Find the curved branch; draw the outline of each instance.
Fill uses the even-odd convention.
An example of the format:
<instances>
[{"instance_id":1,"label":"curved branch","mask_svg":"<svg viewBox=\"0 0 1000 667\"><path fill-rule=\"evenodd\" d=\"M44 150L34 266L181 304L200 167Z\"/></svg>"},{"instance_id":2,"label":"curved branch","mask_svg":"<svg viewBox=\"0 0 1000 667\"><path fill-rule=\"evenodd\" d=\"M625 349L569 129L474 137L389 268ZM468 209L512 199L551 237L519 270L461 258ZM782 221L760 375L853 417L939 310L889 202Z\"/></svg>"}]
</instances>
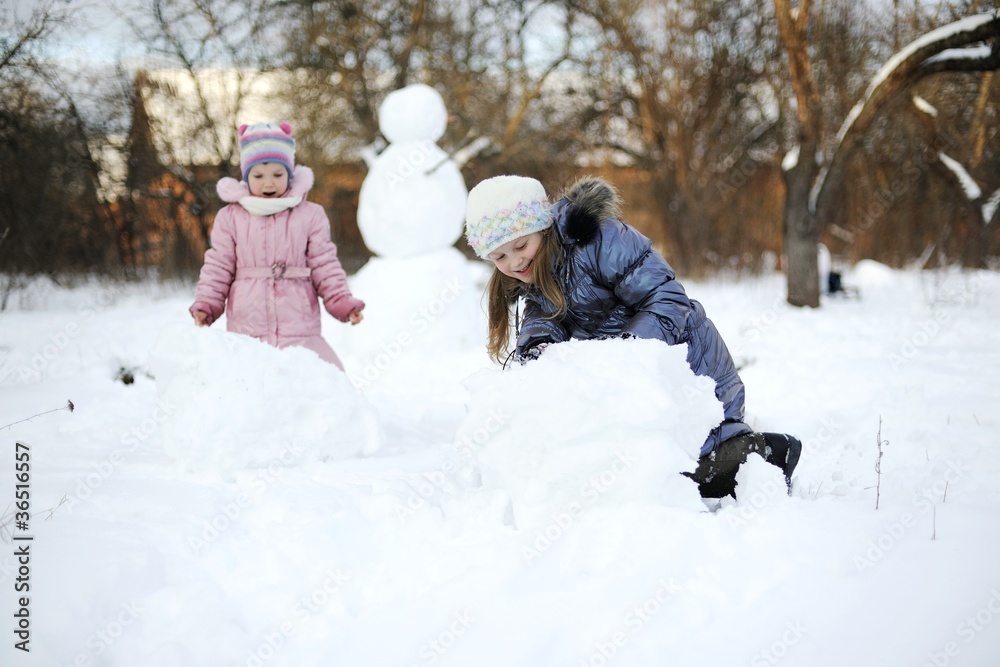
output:
<instances>
[{"instance_id":1,"label":"curved branch","mask_svg":"<svg viewBox=\"0 0 1000 667\"><path fill-rule=\"evenodd\" d=\"M981 14L958 21L923 35L891 58L875 77L863 97L850 112L841 127L831 161L818 173L810 198L810 208L819 220L825 220L833 202L833 197L842 183L850 156L886 105L917 82L928 76L943 72L968 72L991 71L1000 68L1000 53L996 44L1000 36L1000 14ZM961 48L990 39L994 40L993 48Z\"/></svg>"}]
</instances>

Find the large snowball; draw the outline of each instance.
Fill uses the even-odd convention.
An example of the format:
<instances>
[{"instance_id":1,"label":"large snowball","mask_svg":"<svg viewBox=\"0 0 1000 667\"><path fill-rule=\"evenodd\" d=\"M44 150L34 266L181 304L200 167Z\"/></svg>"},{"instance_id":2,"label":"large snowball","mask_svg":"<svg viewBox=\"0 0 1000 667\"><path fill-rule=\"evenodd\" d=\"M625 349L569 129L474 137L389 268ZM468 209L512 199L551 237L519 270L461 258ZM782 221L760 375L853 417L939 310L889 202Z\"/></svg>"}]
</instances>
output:
<instances>
[{"instance_id":1,"label":"large snowball","mask_svg":"<svg viewBox=\"0 0 1000 667\"><path fill-rule=\"evenodd\" d=\"M389 142L417 142L422 141L435 142L443 136L447 122L447 112L441 95L433 88L424 84L414 84L389 93L379 108L379 125L381 133Z\"/></svg>"},{"instance_id":2,"label":"large snowball","mask_svg":"<svg viewBox=\"0 0 1000 667\"><path fill-rule=\"evenodd\" d=\"M549 347L539 360L504 371L483 371L466 381L471 397L469 412L458 434L458 446L476 455L485 487L509 494L515 524L520 528L552 521L552 517L579 515L591 508L651 503L699 511L705 510L694 482L679 473L694 470L699 450L708 434L723 418L722 404L714 396L714 382L708 377L696 377L686 363L686 345L669 346L657 340L573 341Z\"/></svg>"},{"instance_id":3,"label":"large snowball","mask_svg":"<svg viewBox=\"0 0 1000 667\"><path fill-rule=\"evenodd\" d=\"M456 248L448 247L405 258L371 258L351 279L351 292L366 302L364 323L357 327L338 327L332 334L338 341L336 348L344 360L350 376L359 387L396 382L420 373L448 367L458 352L472 348L483 351L486 332L481 303L482 289L477 280L481 273Z\"/></svg>"},{"instance_id":4,"label":"large snowball","mask_svg":"<svg viewBox=\"0 0 1000 667\"><path fill-rule=\"evenodd\" d=\"M280 350L251 338L218 330L183 326L167 330L155 344L150 361L160 400L161 433L164 451L190 470L230 471L236 469L298 466L306 462L346 458L374 451L378 446L378 432L371 408L339 369L321 360L313 351L294 347Z\"/></svg>"}]
</instances>

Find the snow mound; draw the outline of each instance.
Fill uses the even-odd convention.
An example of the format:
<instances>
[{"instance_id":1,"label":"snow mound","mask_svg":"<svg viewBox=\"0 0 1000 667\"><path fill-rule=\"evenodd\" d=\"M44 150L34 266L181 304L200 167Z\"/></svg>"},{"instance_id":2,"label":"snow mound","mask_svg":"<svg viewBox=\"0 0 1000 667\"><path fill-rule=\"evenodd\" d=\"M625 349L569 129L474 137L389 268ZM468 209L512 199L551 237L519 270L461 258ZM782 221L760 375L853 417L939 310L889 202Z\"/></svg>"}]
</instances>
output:
<instances>
[{"instance_id":1,"label":"snow mound","mask_svg":"<svg viewBox=\"0 0 1000 667\"><path fill-rule=\"evenodd\" d=\"M374 452L378 447L378 431L372 409L350 383L346 375L305 348L278 349L248 337L217 330L180 326L165 330L151 351L150 365L157 384L164 451L190 470L226 471L250 468L288 467L319 460L341 459Z\"/></svg>"},{"instance_id":2,"label":"snow mound","mask_svg":"<svg viewBox=\"0 0 1000 667\"><path fill-rule=\"evenodd\" d=\"M429 366L442 366L441 361L470 346L481 346L485 335L485 325L480 316L481 287L476 283L475 267L456 248L448 247L415 256L403 258L372 257L351 279L351 291L366 302L365 319L360 327L339 327L332 334L352 381L357 388L365 389L374 383L405 382L415 374L427 374Z\"/></svg>"},{"instance_id":3,"label":"snow mound","mask_svg":"<svg viewBox=\"0 0 1000 667\"><path fill-rule=\"evenodd\" d=\"M848 278L852 283L861 287L891 287L897 284L898 280L897 274L889 267L873 260L864 259L860 261L853 267L849 273Z\"/></svg>"},{"instance_id":4,"label":"snow mound","mask_svg":"<svg viewBox=\"0 0 1000 667\"><path fill-rule=\"evenodd\" d=\"M715 396L711 378L694 376L686 361L686 345L670 346L651 340L607 340L603 341L573 341L549 347L539 360L504 371L490 370L473 375L465 383L471 394L469 411L456 437L457 446L475 455L485 487L509 494L515 526L522 528L550 520L552 516L576 515L596 507L610 508L636 504L657 504L704 512L695 483L678 473L693 470L706 435L723 417L722 405Z\"/></svg>"}]
</instances>

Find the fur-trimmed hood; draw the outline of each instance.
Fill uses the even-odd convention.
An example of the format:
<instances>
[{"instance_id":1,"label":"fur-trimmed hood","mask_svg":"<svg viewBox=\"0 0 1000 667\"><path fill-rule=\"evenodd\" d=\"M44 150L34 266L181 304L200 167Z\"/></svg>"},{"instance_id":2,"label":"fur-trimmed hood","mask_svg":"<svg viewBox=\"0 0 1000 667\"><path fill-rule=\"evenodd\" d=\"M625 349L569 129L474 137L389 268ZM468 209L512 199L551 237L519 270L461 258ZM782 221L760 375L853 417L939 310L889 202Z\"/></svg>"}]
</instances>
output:
<instances>
[{"instance_id":1,"label":"fur-trimmed hood","mask_svg":"<svg viewBox=\"0 0 1000 667\"><path fill-rule=\"evenodd\" d=\"M620 207L621 199L616 189L609 183L599 178L586 177L577 181L566 190L557 204L564 219L563 228L565 240L576 244L587 245L599 234L601 220L619 219L621 215Z\"/></svg>"}]
</instances>

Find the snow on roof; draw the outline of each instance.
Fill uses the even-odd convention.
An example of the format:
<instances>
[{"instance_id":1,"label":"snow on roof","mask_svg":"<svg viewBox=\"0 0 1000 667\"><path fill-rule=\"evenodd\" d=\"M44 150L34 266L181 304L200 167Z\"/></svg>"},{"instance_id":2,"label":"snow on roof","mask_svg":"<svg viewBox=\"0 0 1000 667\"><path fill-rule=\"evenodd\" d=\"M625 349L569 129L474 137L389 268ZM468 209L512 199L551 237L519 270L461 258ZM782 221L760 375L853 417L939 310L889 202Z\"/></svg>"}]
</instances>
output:
<instances>
[{"instance_id":1,"label":"snow on roof","mask_svg":"<svg viewBox=\"0 0 1000 667\"><path fill-rule=\"evenodd\" d=\"M996 19L993 13L985 13L964 18L931 31L917 38L891 57L887 61L871 81L864 94L850 111L842 124L835 140L834 154L873 94L890 75L908 58L920 49L958 33L973 30ZM982 57L982 49L976 48L950 49L937 55L951 54L948 59L976 59ZM820 171L810 194L809 205L810 210L815 211L816 206L828 169L825 165Z\"/></svg>"},{"instance_id":2,"label":"snow on roof","mask_svg":"<svg viewBox=\"0 0 1000 667\"><path fill-rule=\"evenodd\" d=\"M955 175L959 181L966 196L970 202L978 200L982 195L982 190L969 173L960 163L943 152L938 153L939 158Z\"/></svg>"}]
</instances>

